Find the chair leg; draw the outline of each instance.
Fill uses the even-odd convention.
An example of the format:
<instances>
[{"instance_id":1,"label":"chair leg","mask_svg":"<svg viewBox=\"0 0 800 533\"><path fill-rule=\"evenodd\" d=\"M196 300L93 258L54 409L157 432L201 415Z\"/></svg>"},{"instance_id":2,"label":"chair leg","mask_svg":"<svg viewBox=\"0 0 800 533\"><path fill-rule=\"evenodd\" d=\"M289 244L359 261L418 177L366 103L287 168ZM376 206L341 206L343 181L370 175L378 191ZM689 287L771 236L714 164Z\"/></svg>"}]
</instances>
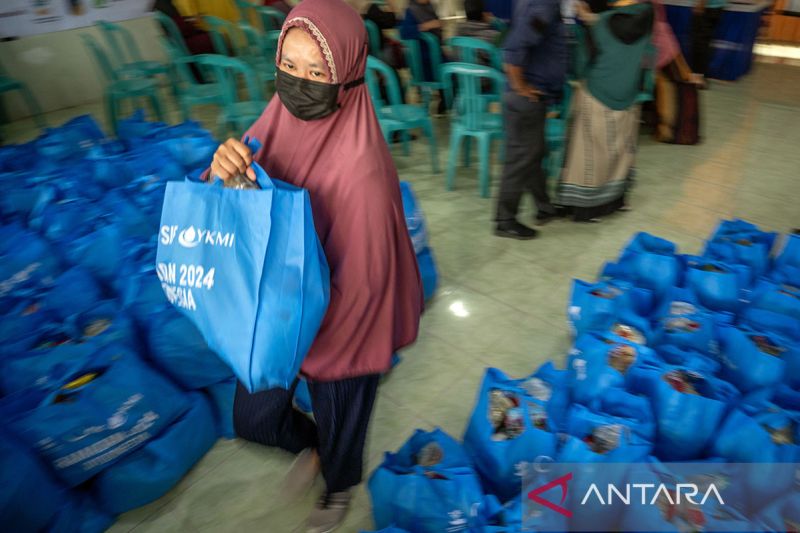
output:
<instances>
[{"instance_id":1,"label":"chair leg","mask_svg":"<svg viewBox=\"0 0 800 533\"><path fill-rule=\"evenodd\" d=\"M425 124L423 129L428 139L431 158L432 169L434 173L439 173L438 154L438 149L436 139L430 119L428 119Z\"/></svg>"},{"instance_id":2,"label":"chair leg","mask_svg":"<svg viewBox=\"0 0 800 533\"><path fill-rule=\"evenodd\" d=\"M158 97L157 90L154 90L148 97L151 106L156 116L159 121L164 122L164 117Z\"/></svg>"},{"instance_id":3,"label":"chair leg","mask_svg":"<svg viewBox=\"0 0 800 533\"><path fill-rule=\"evenodd\" d=\"M106 93L106 105L107 117L110 124L112 130L116 136L118 132L117 102L116 97L112 94Z\"/></svg>"},{"instance_id":4,"label":"chair leg","mask_svg":"<svg viewBox=\"0 0 800 533\"><path fill-rule=\"evenodd\" d=\"M479 159L479 169L480 189L481 195L484 199L489 197L490 174L491 144L491 139L489 135L482 135L478 137Z\"/></svg>"},{"instance_id":5,"label":"chair leg","mask_svg":"<svg viewBox=\"0 0 800 533\"><path fill-rule=\"evenodd\" d=\"M462 134L456 131L452 131L450 138L450 146L447 166L446 185L447 190L453 190L455 173L458 160L458 155Z\"/></svg>"},{"instance_id":6,"label":"chair leg","mask_svg":"<svg viewBox=\"0 0 800 533\"><path fill-rule=\"evenodd\" d=\"M410 137L409 130L403 130L401 133L402 142L403 146L403 153L406 157L410 155Z\"/></svg>"},{"instance_id":7,"label":"chair leg","mask_svg":"<svg viewBox=\"0 0 800 533\"><path fill-rule=\"evenodd\" d=\"M37 101L32 94L26 85L21 85L19 89L32 115L33 119L39 128L44 128L46 125L40 108Z\"/></svg>"},{"instance_id":8,"label":"chair leg","mask_svg":"<svg viewBox=\"0 0 800 533\"><path fill-rule=\"evenodd\" d=\"M464 148L464 167L469 168L471 163L471 136L466 136L464 143L465 143Z\"/></svg>"}]
</instances>

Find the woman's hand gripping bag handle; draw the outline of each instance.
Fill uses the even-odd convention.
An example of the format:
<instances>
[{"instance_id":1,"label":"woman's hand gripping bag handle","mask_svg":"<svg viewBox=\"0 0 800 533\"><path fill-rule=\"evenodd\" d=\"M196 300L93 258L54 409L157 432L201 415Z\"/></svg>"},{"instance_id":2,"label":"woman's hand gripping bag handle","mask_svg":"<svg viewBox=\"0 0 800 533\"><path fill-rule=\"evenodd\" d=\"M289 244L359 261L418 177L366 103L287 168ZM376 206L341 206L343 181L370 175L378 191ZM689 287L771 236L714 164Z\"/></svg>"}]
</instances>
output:
<instances>
[{"instance_id":1,"label":"woman's hand gripping bag handle","mask_svg":"<svg viewBox=\"0 0 800 533\"><path fill-rule=\"evenodd\" d=\"M271 178L258 164L253 163L259 190L236 190L225 188L218 179L211 186L190 181L168 183L163 206L156 261L157 273L168 300L194 323L209 345L233 371L250 392L276 387L289 387L314 339L327 309L330 279L326 260L315 231L308 192ZM254 152L259 148L258 142L245 140Z\"/></svg>"}]
</instances>

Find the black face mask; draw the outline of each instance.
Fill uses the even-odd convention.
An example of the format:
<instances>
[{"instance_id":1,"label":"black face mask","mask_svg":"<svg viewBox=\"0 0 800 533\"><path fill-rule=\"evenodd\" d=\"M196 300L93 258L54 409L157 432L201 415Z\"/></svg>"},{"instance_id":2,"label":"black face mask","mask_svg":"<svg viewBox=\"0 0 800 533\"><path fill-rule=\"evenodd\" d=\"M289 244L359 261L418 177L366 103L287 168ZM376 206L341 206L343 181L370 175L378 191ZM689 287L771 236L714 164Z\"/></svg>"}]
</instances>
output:
<instances>
[{"instance_id":1,"label":"black face mask","mask_svg":"<svg viewBox=\"0 0 800 533\"><path fill-rule=\"evenodd\" d=\"M281 101L290 113L301 120L308 121L322 119L332 114L339 108L338 99L340 84L330 84L296 77L278 69L276 73L276 90ZM348 90L364 82L363 78L344 85L344 89Z\"/></svg>"}]
</instances>

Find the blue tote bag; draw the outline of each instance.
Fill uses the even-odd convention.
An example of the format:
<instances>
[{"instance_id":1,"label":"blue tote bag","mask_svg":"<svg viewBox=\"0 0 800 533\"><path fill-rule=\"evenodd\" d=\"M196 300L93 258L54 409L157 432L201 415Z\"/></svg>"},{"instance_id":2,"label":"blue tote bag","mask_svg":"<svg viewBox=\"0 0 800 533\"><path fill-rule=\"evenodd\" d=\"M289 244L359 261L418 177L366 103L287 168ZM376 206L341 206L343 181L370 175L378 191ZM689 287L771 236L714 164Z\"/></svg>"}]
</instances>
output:
<instances>
[{"instance_id":1,"label":"blue tote bag","mask_svg":"<svg viewBox=\"0 0 800 533\"><path fill-rule=\"evenodd\" d=\"M615 327L624 326L635 329L631 334L647 340L650 333L650 327L646 317L652 305L652 292L646 289L635 287L630 283L622 280L603 280L596 283L590 283L574 279L568 312L568 316L577 337L589 331L607 332L613 331Z\"/></svg>"},{"instance_id":2,"label":"blue tote bag","mask_svg":"<svg viewBox=\"0 0 800 533\"><path fill-rule=\"evenodd\" d=\"M688 289L678 288L673 288L656 312L656 321L652 338L654 346L668 345L693 350L706 354L715 355L719 350L717 341L719 325L733 323L733 315L729 313L713 313L704 307L694 293Z\"/></svg>"},{"instance_id":3,"label":"blue tote bag","mask_svg":"<svg viewBox=\"0 0 800 533\"><path fill-rule=\"evenodd\" d=\"M519 495L522 488L524 467L541 456L554 457L558 446L557 433L560 422L551 419L547 409L553 390L539 398L532 397L524 386L529 379L511 379L497 369L491 367L485 374L471 419L463 438L464 448L469 455L487 491L495 495L503 502ZM502 394L505 401L516 403L515 407L509 407L508 412L498 415L505 419L494 420L492 395ZM516 434L507 436L499 426L508 425L513 412L517 416L514 420ZM536 387L546 393L547 386L541 379ZM503 440L496 440L496 434L501 435ZM564 390L555 392L563 394Z\"/></svg>"},{"instance_id":4,"label":"blue tote bag","mask_svg":"<svg viewBox=\"0 0 800 533\"><path fill-rule=\"evenodd\" d=\"M94 359L78 371L65 375L58 386L47 390L32 390L6 398L2 407L11 428L26 443L33 448L52 465L56 474L70 487L82 483L156 437L175 420L187 411L189 403L184 395L164 377L149 369L135 357L113 351L106 356Z\"/></svg>"},{"instance_id":5,"label":"blue tote bag","mask_svg":"<svg viewBox=\"0 0 800 533\"><path fill-rule=\"evenodd\" d=\"M746 265L752 273L751 283L758 277L766 274L770 267L770 253L775 242L777 234L773 232L763 232L757 226L745 221L737 219L723 221L707 244L703 256L723 262Z\"/></svg>"},{"instance_id":6,"label":"blue tote bag","mask_svg":"<svg viewBox=\"0 0 800 533\"><path fill-rule=\"evenodd\" d=\"M738 390L731 384L685 367L673 366L643 365L633 369L628 377L629 390L638 394L642 394L650 400L656 421L655 455L664 461L684 461L698 459L707 451L724 419L740 397Z\"/></svg>"},{"instance_id":7,"label":"blue tote bag","mask_svg":"<svg viewBox=\"0 0 800 533\"><path fill-rule=\"evenodd\" d=\"M30 450L25 448L13 435L3 433L0 437L0 518L6 531L27 532L46 531L56 533L101 533L114 522L112 516L101 512L87 495L80 491L69 491L54 479L50 471Z\"/></svg>"},{"instance_id":8,"label":"blue tote bag","mask_svg":"<svg viewBox=\"0 0 800 533\"><path fill-rule=\"evenodd\" d=\"M690 256L685 256L686 268L686 275L685 286L696 294L699 301L702 305L713 311L723 311L736 313L743 306L744 289L749 288L749 281L751 277L750 267Z\"/></svg>"},{"instance_id":9,"label":"blue tote bag","mask_svg":"<svg viewBox=\"0 0 800 533\"><path fill-rule=\"evenodd\" d=\"M625 375L633 366L647 362L657 361L657 356L650 348L636 344L617 335L608 334L589 333L577 339L568 359L568 381L573 401L590 407L608 391L615 388L625 388Z\"/></svg>"},{"instance_id":10,"label":"blue tote bag","mask_svg":"<svg viewBox=\"0 0 800 533\"><path fill-rule=\"evenodd\" d=\"M308 192L270 178L262 168L253 164L261 190L236 190L224 188L221 181L208 185L189 182L170 182L167 186L162 215L157 257L158 274L169 301L194 322L211 348L228 364L248 391L253 392L275 387L288 388L296 376L320 326L328 305L330 276L323 250L315 231Z\"/></svg>"},{"instance_id":11,"label":"blue tote bag","mask_svg":"<svg viewBox=\"0 0 800 533\"><path fill-rule=\"evenodd\" d=\"M782 498L765 508L758 516L756 521L758 530L775 531L796 531L800 530L800 491Z\"/></svg>"},{"instance_id":12,"label":"blue tote bag","mask_svg":"<svg viewBox=\"0 0 800 533\"><path fill-rule=\"evenodd\" d=\"M373 472L368 483L376 528L384 528L393 525L415 533L440 533L444 531L462 532L476 532L489 523L490 519L501 512L502 508L496 498L484 495L478 477L470 465L469 460L457 442L439 429L429 432L418 430L396 453L386 453L383 463ZM433 463L426 466L418 464L424 454ZM434 453L422 453L428 446L435 446L438 451Z\"/></svg>"},{"instance_id":13,"label":"blue tote bag","mask_svg":"<svg viewBox=\"0 0 800 533\"><path fill-rule=\"evenodd\" d=\"M789 268L800 269L800 235L793 234L786 236L784 241L781 246L781 249L774 261L773 266L773 272L782 272Z\"/></svg>"},{"instance_id":14,"label":"blue tote bag","mask_svg":"<svg viewBox=\"0 0 800 533\"><path fill-rule=\"evenodd\" d=\"M772 279L760 279L751 293L751 307L770 311L788 316L796 320L800 320L800 268L788 267L782 272L774 272Z\"/></svg>"},{"instance_id":15,"label":"blue tote bag","mask_svg":"<svg viewBox=\"0 0 800 533\"><path fill-rule=\"evenodd\" d=\"M141 448L100 473L91 483L93 493L100 506L109 513L118 514L146 504L162 496L174 486L189 470L213 446L217 436L211 409L205 397L199 394L191 394L189 398L191 406L183 416L175 421L156 438Z\"/></svg>"},{"instance_id":16,"label":"blue tote bag","mask_svg":"<svg viewBox=\"0 0 800 533\"><path fill-rule=\"evenodd\" d=\"M773 333L756 330L745 326L735 327L730 326L721 328L720 333L722 372L721 377L735 385L744 393L775 386L784 381L797 382L797 374L800 370L800 344Z\"/></svg>"},{"instance_id":17,"label":"blue tote bag","mask_svg":"<svg viewBox=\"0 0 800 533\"><path fill-rule=\"evenodd\" d=\"M615 265L606 265L603 274L611 277L629 280L640 287L652 290L656 300L661 299L668 289L681 283L682 275L682 266L676 254L675 244L666 240L640 231L630 242Z\"/></svg>"},{"instance_id":18,"label":"blue tote bag","mask_svg":"<svg viewBox=\"0 0 800 533\"><path fill-rule=\"evenodd\" d=\"M705 375L714 376L718 375L721 370L721 365L717 360L695 350L667 344L656 347L656 353L667 365L682 367Z\"/></svg>"},{"instance_id":19,"label":"blue tote bag","mask_svg":"<svg viewBox=\"0 0 800 533\"><path fill-rule=\"evenodd\" d=\"M406 182L400 182L405 221L415 252L422 282L425 300L429 300L436 291L438 284L438 271L433 253L429 245L427 227L421 208L410 184Z\"/></svg>"}]
</instances>

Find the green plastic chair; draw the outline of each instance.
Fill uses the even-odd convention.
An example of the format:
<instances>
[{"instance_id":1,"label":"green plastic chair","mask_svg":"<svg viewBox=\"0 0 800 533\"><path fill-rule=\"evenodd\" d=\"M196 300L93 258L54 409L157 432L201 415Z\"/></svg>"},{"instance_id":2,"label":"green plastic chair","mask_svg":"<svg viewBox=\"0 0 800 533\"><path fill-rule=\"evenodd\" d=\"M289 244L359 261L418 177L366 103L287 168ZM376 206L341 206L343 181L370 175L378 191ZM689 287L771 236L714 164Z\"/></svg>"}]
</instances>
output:
<instances>
[{"instance_id":1,"label":"green plastic chair","mask_svg":"<svg viewBox=\"0 0 800 533\"><path fill-rule=\"evenodd\" d=\"M425 42L428 48L429 52L434 80L430 81L425 81L421 48L419 40L402 40L405 58L411 74L411 85L417 87L421 94L426 109L430 109L431 93L444 90L444 84L441 78L441 67L443 62L441 48L438 39L432 34L428 32L421 32L420 39Z\"/></svg>"},{"instance_id":2,"label":"green plastic chair","mask_svg":"<svg viewBox=\"0 0 800 533\"><path fill-rule=\"evenodd\" d=\"M377 58L382 58L382 52L380 44L381 41L380 36L381 31L374 21L365 19L364 22L368 36L369 54Z\"/></svg>"},{"instance_id":3,"label":"green plastic chair","mask_svg":"<svg viewBox=\"0 0 800 533\"><path fill-rule=\"evenodd\" d=\"M446 46L456 55L456 59L460 62L482 65L480 59L482 55L489 58L488 66L502 72L503 68L502 54L499 48L488 42L472 37L457 36L451 38L446 41Z\"/></svg>"},{"instance_id":4,"label":"green plastic chair","mask_svg":"<svg viewBox=\"0 0 800 533\"><path fill-rule=\"evenodd\" d=\"M274 56L268 57L265 53L264 37L257 31L249 25L243 22L236 24L221 18L207 15L204 19L208 24L213 46L216 52L221 55L234 56L248 64L254 72L260 86L266 90L275 82L275 65Z\"/></svg>"},{"instance_id":5,"label":"green plastic chair","mask_svg":"<svg viewBox=\"0 0 800 533\"><path fill-rule=\"evenodd\" d=\"M437 145L430 116L427 109L417 106L403 103L399 81L394 70L385 63L373 56L368 56L365 76L369 91L384 137L388 144L394 132L402 132L405 156L409 154L407 131L414 129L422 129L428 140L430 151L432 169L435 174L439 172ZM388 102L383 101L378 81L382 78L387 91Z\"/></svg>"},{"instance_id":6,"label":"green plastic chair","mask_svg":"<svg viewBox=\"0 0 800 533\"><path fill-rule=\"evenodd\" d=\"M161 62L143 59L134 38L130 31L120 25L104 21L98 21L96 24L100 29L112 53L114 60L112 64L122 77L128 77L137 78L143 75L149 77L169 74L169 67Z\"/></svg>"},{"instance_id":7,"label":"green plastic chair","mask_svg":"<svg viewBox=\"0 0 800 533\"><path fill-rule=\"evenodd\" d=\"M191 54L180 31L180 30L172 18L160 11L154 11L154 17L159 22L167 37L172 43L176 47L180 50L182 56Z\"/></svg>"},{"instance_id":8,"label":"green plastic chair","mask_svg":"<svg viewBox=\"0 0 800 533\"><path fill-rule=\"evenodd\" d=\"M25 102L33 119L38 127L42 128L46 127L46 122L42 114L40 106L26 84L9 76L4 67L0 64L0 94L14 91L18 91Z\"/></svg>"},{"instance_id":9,"label":"green plastic chair","mask_svg":"<svg viewBox=\"0 0 800 533\"><path fill-rule=\"evenodd\" d=\"M446 184L447 190L452 190L461 141L465 141L464 157L465 167L470 165L470 142L473 137L478 140L480 161L479 178L481 197L489 197L491 145L494 140L503 140L505 137L502 113L490 113L485 96L481 91L484 79L489 81L497 96L501 95L506 82L505 75L490 67L458 62L444 64L441 73L445 88L445 93L448 100L453 100L454 86L458 87L458 94L453 106L455 116L452 122ZM500 155L502 160L505 148L501 144Z\"/></svg>"},{"instance_id":10,"label":"green plastic chair","mask_svg":"<svg viewBox=\"0 0 800 533\"><path fill-rule=\"evenodd\" d=\"M239 21L247 23L252 25L258 19L258 15L256 11L256 5L247 0L235 0L235 4L239 13Z\"/></svg>"},{"instance_id":11,"label":"green plastic chair","mask_svg":"<svg viewBox=\"0 0 800 533\"><path fill-rule=\"evenodd\" d=\"M145 99L149 102L156 117L160 122L164 119L158 96L158 87L151 78L125 78L119 77L119 73L112 68L111 62L96 40L87 34L82 34L81 37L89 51L94 56L100 70L107 82L105 93L106 107L109 121L116 134L118 123L117 107L122 101L134 99Z\"/></svg>"},{"instance_id":12,"label":"green plastic chair","mask_svg":"<svg viewBox=\"0 0 800 533\"><path fill-rule=\"evenodd\" d=\"M226 138L232 129L235 135L240 135L261 115L267 104L258 88L256 75L248 64L240 59L213 54L204 54L195 57L200 65L213 73L214 79L222 83L223 91L224 105L218 121L220 138ZM238 97L239 80L243 80L243 86L247 94L246 100Z\"/></svg>"},{"instance_id":13,"label":"green plastic chair","mask_svg":"<svg viewBox=\"0 0 800 533\"><path fill-rule=\"evenodd\" d=\"M190 108L200 105L216 105L222 108L228 103L223 82L216 80L213 72L206 65L203 55L197 55L183 54L167 37L162 37L162 43L175 69L176 77L174 82L179 106L184 121L189 120L191 115ZM206 83L199 83L191 70L191 65L195 65L197 69L204 72Z\"/></svg>"},{"instance_id":14,"label":"green plastic chair","mask_svg":"<svg viewBox=\"0 0 800 533\"><path fill-rule=\"evenodd\" d=\"M237 38L234 24L224 19L213 16L204 16L202 17L207 26L215 53L226 56L232 56L232 51L228 44L228 40L232 41Z\"/></svg>"},{"instance_id":15,"label":"green plastic chair","mask_svg":"<svg viewBox=\"0 0 800 533\"><path fill-rule=\"evenodd\" d=\"M262 29L265 32L277 30L281 30L285 21L286 15L277 9L266 6L257 6L255 9L258 14L261 21Z\"/></svg>"}]
</instances>

